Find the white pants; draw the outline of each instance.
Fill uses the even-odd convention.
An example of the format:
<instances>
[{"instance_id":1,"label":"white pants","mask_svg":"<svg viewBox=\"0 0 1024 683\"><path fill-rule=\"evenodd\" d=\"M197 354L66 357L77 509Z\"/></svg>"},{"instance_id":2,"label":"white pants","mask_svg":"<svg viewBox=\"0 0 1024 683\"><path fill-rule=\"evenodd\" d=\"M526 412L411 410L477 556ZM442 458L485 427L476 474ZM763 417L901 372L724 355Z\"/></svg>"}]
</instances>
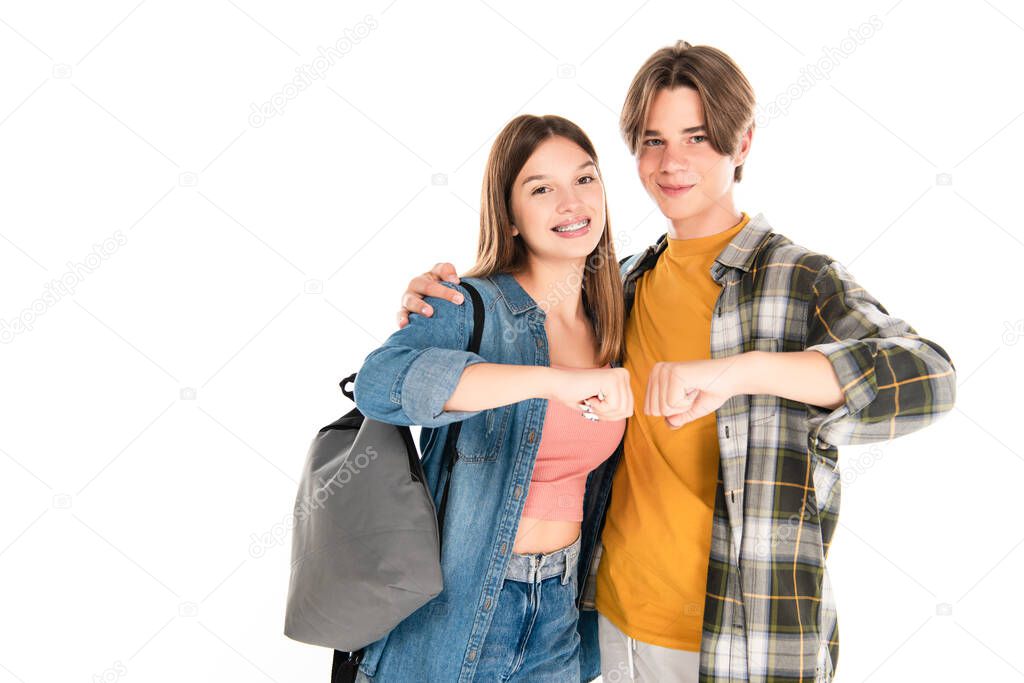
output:
<instances>
[{"instance_id":1,"label":"white pants","mask_svg":"<svg viewBox=\"0 0 1024 683\"><path fill-rule=\"evenodd\" d=\"M621 631L609 620L599 613L598 620L602 683L625 683L629 682L652 683L698 683L700 654L696 652L667 648L638 641Z\"/></svg>"}]
</instances>

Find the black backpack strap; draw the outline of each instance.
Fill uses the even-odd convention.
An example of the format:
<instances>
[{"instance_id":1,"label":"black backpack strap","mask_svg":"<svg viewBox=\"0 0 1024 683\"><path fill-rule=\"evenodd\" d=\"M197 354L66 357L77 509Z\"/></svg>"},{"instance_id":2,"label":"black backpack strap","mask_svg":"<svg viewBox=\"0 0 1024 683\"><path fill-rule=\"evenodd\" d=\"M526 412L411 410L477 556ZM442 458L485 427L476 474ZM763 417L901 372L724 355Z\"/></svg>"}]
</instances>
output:
<instances>
[{"instance_id":1,"label":"black backpack strap","mask_svg":"<svg viewBox=\"0 0 1024 683\"><path fill-rule=\"evenodd\" d=\"M350 652L335 650L332 664L331 683L354 683L357 676L358 666L362 659L365 649L364 648L354 652Z\"/></svg>"},{"instance_id":2,"label":"black backpack strap","mask_svg":"<svg viewBox=\"0 0 1024 683\"><path fill-rule=\"evenodd\" d=\"M339 385L344 395L350 400L354 402L354 384L357 373L353 373L342 380ZM346 384L352 383L353 387L352 389L346 389Z\"/></svg>"},{"instance_id":3,"label":"black backpack strap","mask_svg":"<svg viewBox=\"0 0 1024 683\"><path fill-rule=\"evenodd\" d=\"M439 542L443 537L443 528L453 467L458 457L455 446L461 430L461 422L456 422L449 425L448 432L443 452L445 459L446 476L439 507L437 511L437 515ZM474 319L471 339L467 350L473 353L479 353L484 324L484 305L479 293L470 283L464 281L460 283L468 290L473 302L473 315Z\"/></svg>"}]
</instances>

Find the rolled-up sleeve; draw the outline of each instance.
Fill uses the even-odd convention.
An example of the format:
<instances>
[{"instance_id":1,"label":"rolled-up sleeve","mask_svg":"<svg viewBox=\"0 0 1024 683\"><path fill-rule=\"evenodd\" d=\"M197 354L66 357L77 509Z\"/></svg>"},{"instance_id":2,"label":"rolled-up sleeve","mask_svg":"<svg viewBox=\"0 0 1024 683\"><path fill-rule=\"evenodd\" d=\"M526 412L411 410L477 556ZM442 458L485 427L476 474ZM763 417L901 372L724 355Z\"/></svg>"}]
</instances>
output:
<instances>
[{"instance_id":1,"label":"rolled-up sleeve","mask_svg":"<svg viewBox=\"0 0 1024 683\"><path fill-rule=\"evenodd\" d=\"M430 318L414 313L409 315L409 324L391 335L384 343L367 356L356 377L354 391L357 407L366 417L393 424L435 427L467 419L481 411L445 411L444 407L457 386L466 367L488 361L479 355L465 350L472 330L473 304L465 289L450 283L441 283L464 294L464 304L458 305L442 299L427 296L425 300L435 311Z\"/></svg>"},{"instance_id":2,"label":"rolled-up sleeve","mask_svg":"<svg viewBox=\"0 0 1024 683\"><path fill-rule=\"evenodd\" d=\"M839 263L831 262L820 270L815 279L808 317L807 349L822 353L830 362L844 394L844 403L831 411L808 405L810 433L813 439L833 446L889 439L918 430L952 409L955 399L955 369L949 356L941 346L918 335L909 324L888 314L885 308L861 287Z\"/></svg>"}]
</instances>

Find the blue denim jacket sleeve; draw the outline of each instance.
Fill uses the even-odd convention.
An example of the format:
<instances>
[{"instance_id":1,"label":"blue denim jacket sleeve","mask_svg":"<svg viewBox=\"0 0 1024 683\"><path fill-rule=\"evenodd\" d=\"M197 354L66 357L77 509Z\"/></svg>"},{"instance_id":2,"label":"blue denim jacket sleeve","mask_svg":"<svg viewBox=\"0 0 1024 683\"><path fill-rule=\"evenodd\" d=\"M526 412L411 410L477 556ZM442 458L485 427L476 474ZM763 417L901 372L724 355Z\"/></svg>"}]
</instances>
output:
<instances>
[{"instance_id":1,"label":"blue denim jacket sleeve","mask_svg":"<svg viewBox=\"0 0 1024 683\"><path fill-rule=\"evenodd\" d=\"M465 289L450 283L442 282L444 286L461 291L465 301L460 306L436 297L424 297L435 313L429 318L411 312L408 325L394 333L378 348L369 354L357 374L354 389L355 402L360 411L368 418L392 424L438 427L475 416L482 411L445 411L443 407L454 391L466 366L487 361L477 354L466 351L472 330L473 316L472 300Z\"/></svg>"}]
</instances>

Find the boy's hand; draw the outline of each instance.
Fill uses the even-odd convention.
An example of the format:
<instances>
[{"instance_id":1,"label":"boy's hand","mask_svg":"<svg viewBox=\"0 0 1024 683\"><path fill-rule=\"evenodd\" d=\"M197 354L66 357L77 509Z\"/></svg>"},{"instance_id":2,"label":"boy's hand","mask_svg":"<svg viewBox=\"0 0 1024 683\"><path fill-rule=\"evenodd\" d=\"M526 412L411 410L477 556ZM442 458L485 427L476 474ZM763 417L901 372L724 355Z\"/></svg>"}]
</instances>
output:
<instances>
[{"instance_id":1,"label":"boy's hand","mask_svg":"<svg viewBox=\"0 0 1024 683\"><path fill-rule=\"evenodd\" d=\"M664 416L670 429L676 429L687 423L714 412L731 397L736 394L733 367L736 357L722 359L682 362L659 362L654 365L649 376L643 413L654 416Z\"/></svg>"},{"instance_id":2,"label":"boy's hand","mask_svg":"<svg viewBox=\"0 0 1024 683\"><path fill-rule=\"evenodd\" d=\"M417 313L429 318L433 312L432 307L425 303L422 297L429 296L446 299L456 304L462 304L463 296L458 292L438 284L443 281L458 284L460 280L452 264L445 262L436 264L431 270L413 278L401 299L401 308L397 315L398 325L400 329L405 327L408 323L408 313Z\"/></svg>"}]
</instances>

